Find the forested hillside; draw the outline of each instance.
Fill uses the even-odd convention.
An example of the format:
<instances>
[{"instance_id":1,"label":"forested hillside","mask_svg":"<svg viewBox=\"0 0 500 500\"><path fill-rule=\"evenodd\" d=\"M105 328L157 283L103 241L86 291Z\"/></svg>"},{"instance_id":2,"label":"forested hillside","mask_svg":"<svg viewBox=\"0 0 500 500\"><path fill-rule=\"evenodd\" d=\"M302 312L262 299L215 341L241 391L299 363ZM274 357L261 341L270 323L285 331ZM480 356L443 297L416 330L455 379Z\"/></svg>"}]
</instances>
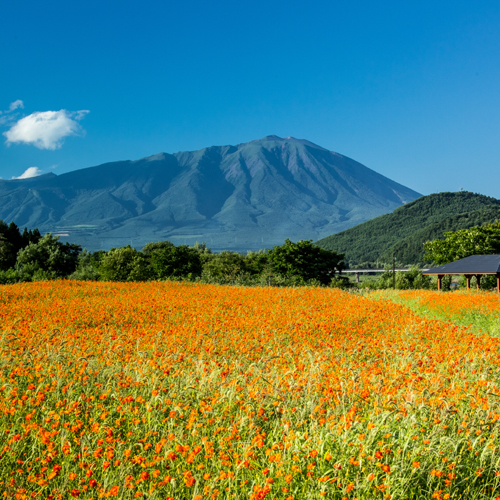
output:
<instances>
[{"instance_id":1,"label":"forested hillside","mask_svg":"<svg viewBox=\"0 0 500 500\"><path fill-rule=\"evenodd\" d=\"M393 252L398 262L405 264L425 264L423 245L425 241L443 237L443 233L480 225L500 219L500 200L482 195L468 192L447 192L425 196L398 208L393 212L376 218L344 231L320 240L315 244L323 248L334 250L345 254L345 260L351 267L366 263L378 263L379 266L391 262Z\"/></svg>"}]
</instances>

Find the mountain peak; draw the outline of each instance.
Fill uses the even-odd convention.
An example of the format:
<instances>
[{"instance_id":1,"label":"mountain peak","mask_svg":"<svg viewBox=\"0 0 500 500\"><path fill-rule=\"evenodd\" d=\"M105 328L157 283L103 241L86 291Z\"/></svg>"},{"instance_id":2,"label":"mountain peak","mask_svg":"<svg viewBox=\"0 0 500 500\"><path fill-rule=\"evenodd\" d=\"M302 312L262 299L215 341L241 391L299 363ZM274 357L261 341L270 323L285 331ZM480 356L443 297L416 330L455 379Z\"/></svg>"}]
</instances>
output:
<instances>
[{"instance_id":1,"label":"mountain peak","mask_svg":"<svg viewBox=\"0 0 500 500\"><path fill-rule=\"evenodd\" d=\"M259 139L255 140L248 143L248 144L263 143L269 142L284 143L300 144L305 145L319 149L326 150L326 149L312 142L305 139L300 139L290 136L285 137L283 138L276 135L269 135Z\"/></svg>"},{"instance_id":2,"label":"mountain peak","mask_svg":"<svg viewBox=\"0 0 500 500\"><path fill-rule=\"evenodd\" d=\"M274 141L283 141L287 139L291 139L293 138L289 137L285 139L280 137L276 135L268 135L261 139L261 140Z\"/></svg>"},{"instance_id":3,"label":"mountain peak","mask_svg":"<svg viewBox=\"0 0 500 500\"><path fill-rule=\"evenodd\" d=\"M291 136L288 136L283 138L276 135L268 135L259 140L253 141L252 142L272 141L281 142L308 142L310 141L305 141L302 139L298 139Z\"/></svg>"}]
</instances>

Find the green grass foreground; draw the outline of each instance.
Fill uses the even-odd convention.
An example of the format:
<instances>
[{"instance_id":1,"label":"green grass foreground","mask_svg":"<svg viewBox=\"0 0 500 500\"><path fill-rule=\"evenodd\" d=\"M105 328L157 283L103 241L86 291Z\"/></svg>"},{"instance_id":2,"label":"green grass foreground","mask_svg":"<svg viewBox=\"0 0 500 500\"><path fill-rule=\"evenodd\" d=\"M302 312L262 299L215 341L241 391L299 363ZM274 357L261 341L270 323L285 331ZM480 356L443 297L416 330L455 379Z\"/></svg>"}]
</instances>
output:
<instances>
[{"instance_id":1,"label":"green grass foreground","mask_svg":"<svg viewBox=\"0 0 500 500\"><path fill-rule=\"evenodd\" d=\"M469 291L441 292L420 290L378 290L368 294L371 298L388 300L408 307L418 314L428 318L444 321L450 321L459 326L467 327L478 334L486 333L494 337L500 337L500 295L494 292L477 291L473 290Z\"/></svg>"}]
</instances>

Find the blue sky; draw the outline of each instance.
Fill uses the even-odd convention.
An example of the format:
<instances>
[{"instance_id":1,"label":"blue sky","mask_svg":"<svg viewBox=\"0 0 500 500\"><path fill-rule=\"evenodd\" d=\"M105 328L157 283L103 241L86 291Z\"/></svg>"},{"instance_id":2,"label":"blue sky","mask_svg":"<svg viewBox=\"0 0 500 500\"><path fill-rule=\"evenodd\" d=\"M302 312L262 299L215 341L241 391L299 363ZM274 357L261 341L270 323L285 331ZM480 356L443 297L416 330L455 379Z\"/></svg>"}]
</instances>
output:
<instances>
[{"instance_id":1,"label":"blue sky","mask_svg":"<svg viewBox=\"0 0 500 500\"><path fill-rule=\"evenodd\" d=\"M211 1L99 1L72 2L27 0L3 3L0 36L0 176L4 179L37 172L61 173L116 160L136 159L158 153L194 150L213 145L237 144L272 134L304 138L349 157L423 194L462 189L500 197L498 174L500 163L500 1L437 1L406 2L396 1Z\"/></svg>"}]
</instances>

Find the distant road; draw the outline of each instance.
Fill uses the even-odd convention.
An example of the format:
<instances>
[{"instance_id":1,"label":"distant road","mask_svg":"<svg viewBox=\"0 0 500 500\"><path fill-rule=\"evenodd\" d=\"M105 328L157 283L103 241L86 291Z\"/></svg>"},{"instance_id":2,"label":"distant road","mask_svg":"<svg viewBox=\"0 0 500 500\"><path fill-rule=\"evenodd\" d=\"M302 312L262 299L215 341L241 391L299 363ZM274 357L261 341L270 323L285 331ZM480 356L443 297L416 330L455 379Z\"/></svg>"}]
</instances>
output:
<instances>
[{"instance_id":1,"label":"distant road","mask_svg":"<svg viewBox=\"0 0 500 500\"><path fill-rule=\"evenodd\" d=\"M356 278L356 282L360 282L360 274L363 273L380 273L385 272L388 270L384 269L347 269L349 270L344 270L338 274L349 273L355 274ZM407 269L397 268L399 269L395 269L395 271L408 271L411 269ZM421 271L426 271L429 269L421 269ZM387 271L392 271L392 269L387 269L389 270Z\"/></svg>"},{"instance_id":2,"label":"distant road","mask_svg":"<svg viewBox=\"0 0 500 500\"><path fill-rule=\"evenodd\" d=\"M386 269L348 269L340 272L340 274L345 273L358 273L373 272L375 273L380 272L384 272L388 270ZM405 269L397 268L399 269L395 269L395 271L410 271L410 269ZM430 270L426 268L424 269L419 269L422 271L426 271ZM390 271L392 271L392 269L387 269Z\"/></svg>"}]
</instances>

